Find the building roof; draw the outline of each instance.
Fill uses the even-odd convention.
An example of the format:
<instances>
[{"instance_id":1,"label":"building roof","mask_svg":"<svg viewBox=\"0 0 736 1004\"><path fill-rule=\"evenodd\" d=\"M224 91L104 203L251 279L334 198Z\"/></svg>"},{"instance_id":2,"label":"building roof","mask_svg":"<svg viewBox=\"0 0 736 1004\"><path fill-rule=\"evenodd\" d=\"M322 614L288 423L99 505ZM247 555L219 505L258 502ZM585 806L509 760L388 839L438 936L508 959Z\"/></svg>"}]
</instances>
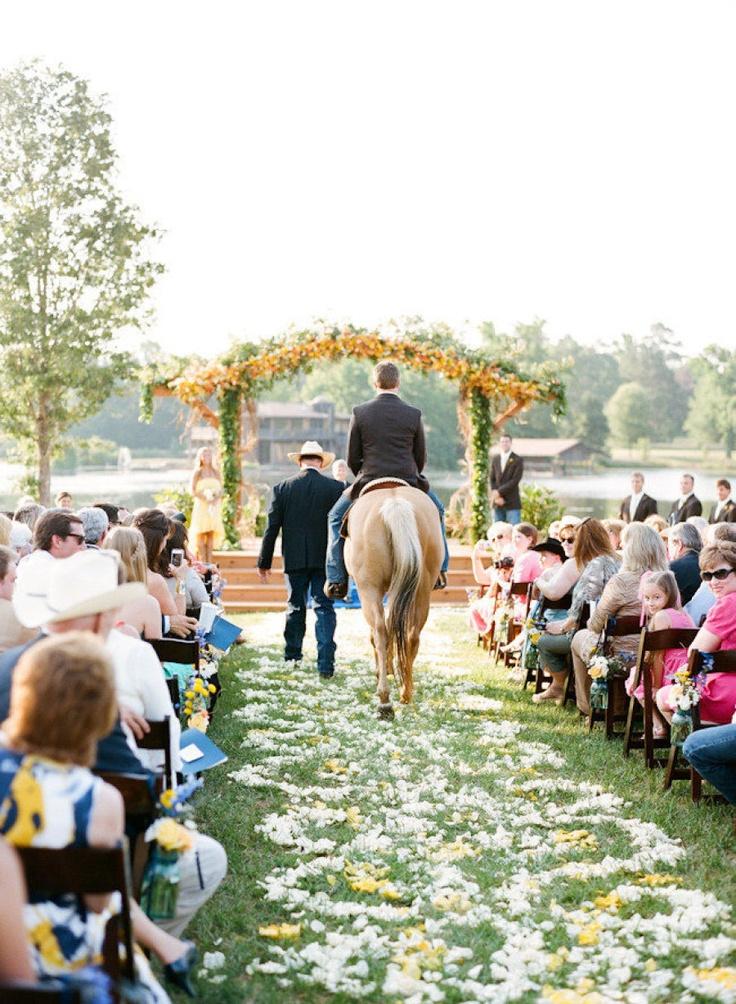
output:
<instances>
[{"instance_id":1,"label":"building roof","mask_svg":"<svg viewBox=\"0 0 736 1004\"><path fill-rule=\"evenodd\" d=\"M522 457L547 458L557 457L571 448L580 446L584 449L588 449L579 439L535 438L529 438L513 437L512 449ZM499 452L497 445L491 452L495 453Z\"/></svg>"},{"instance_id":2,"label":"building roof","mask_svg":"<svg viewBox=\"0 0 736 1004\"><path fill-rule=\"evenodd\" d=\"M315 409L307 404L300 403L264 401L257 402L257 414L259 418L282 417L318 418L325 419L325 413Z\"/></svg>"}]
</instances>

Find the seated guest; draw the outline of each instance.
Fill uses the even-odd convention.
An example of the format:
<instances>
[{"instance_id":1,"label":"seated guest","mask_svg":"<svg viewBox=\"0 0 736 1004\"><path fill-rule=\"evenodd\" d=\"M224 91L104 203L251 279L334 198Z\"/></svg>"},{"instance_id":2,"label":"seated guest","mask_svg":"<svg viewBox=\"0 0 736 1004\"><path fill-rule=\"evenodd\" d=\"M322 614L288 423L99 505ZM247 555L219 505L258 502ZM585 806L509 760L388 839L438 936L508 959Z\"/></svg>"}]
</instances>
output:
<instances>
[{"instance_id":1,"label":"seated guest","mask_svg":"<svg viewBox=\"0 0 736 1004\"><path fill-rule=\"evenodd\" d=\"M559 536L560 520L555 520L550 523L548 528L547 535L547 539L552 539L559 540Z\"/></svg>"},{"instance_id":2,"label":"seated guest","mask_svg":"<svg viewBox=\"0 0 736 1004\"><path fill-rule=\"evenodd\" d=\"M681 600L675 577L671 571L646 574L641 579L640 593L642 602L642 612L646 619L648 630L655 631L674 629L693 629L695 625L691 617L682 609ZM653 698L659 688L674 683L674 673L683 665L683 648L674 648L652 654L651 668L652 694ZM635 666L626 684L627 693L633 694L643 706L644 700L644 689L643 682L633 689ZM654 730L655 736L664 735L664 730L660 722L655 721Z\"/></svg>"},{"instance_id":3,"label":"seated guest","mask_svg":"<svg viewBox=\"0 0 736 1004\"><path fill-rule=\"evenodd\" d=\"M513 527L512 536L512 554L514 561L512 581L520 583L532 582L541 574L542 568L539 559L539 555L533 549L538 539L538 531L531 523L518 523Z\"/></svg>"},{"instance_id":4,"label":"seated guest","mask_svg":"<svg viewBox=\"0 0 736 1004\"><path fill-rule=\"evenodd\" d=\"M0 983L9 984L35 982L35 975L23 923L23 913L26 902L26 892L23 874L16 854L4 840L0 839L0 901L2 905L0 912Z\"/></svg>"},{"instance_id":5,"label":"seated guest","mask_svg":"<svg viewBox=\"0 0 736 1004\"><path fill-rule=\"evenodd\" d=\"M188 532L184 524L174 519L172 523L172 529L166 545L165 555L171 569L175 567L172 562L172 551L177 550L182 551L184 559L188 565L184 581L186 608L195 608L200 607L202 603L210 601L202 579L191 565L196 559L189 549L188 544ZM175 596L179 581L172 573L166 576L166 583L172 596Z\"/></svg>"},{"instance_id":6,"label":"seated guest","mask_svg":"<svg viewBox=\"0 0 736 1004\"><path fill-rule=\"evenodd\" d=\"M105 538L104 548L116 551L120 556L127 582L139 582L147 586L147 570L145 541L139 530L118 526L112 528ZM133 628L146 640L160 639L162 635L161 609L157 600L148 594L124 605L120 611L120 620Z\"/></svg>"},{"instance_id":7,"label":"seated guest","mask_svg":"<svg viewBox=\"0 0 736 1004\"><path fill-rule=\"evenodd\" d=\"M84 528L85 540L86 547L99 549L102 545L109 526L109 521L106 513L102 509L94 507L84 507L79 510L78 515Z\"/></svg>"},{"instance_id":8,"label":"seated guest","mask_svg":"<svg viewBox=\"0 0 736 1004\"><path fill-rule=\"evenodd\" d=\"M9 547L0 546L0 654L15 646L22 645L35 636L37 632L22 625L16 615L13 607L12 600L17 574L18 554Z\"/></svg>"},{"instance_id":9,"label":"seated guest","mask_svg":"<svg viewBox=\"0 0 736 1004\"><path fill-rule=\"evenodd\" d=\"M581 521L579 518L571 515L566 515L561 518L558 532L558 536L568 558L572 556L576 530Z\"/></svg>"},{"instance_id":10,"label":"seated guest","mask_svg":"<svg viewBox=\"0 0 736 1004\"><path fill-rule=\"evenodd\" d=\"M699 559L703 580L708 583L716 598L716 602L707 614L706 619L690 648L706 653L724 649L736 649L736 544L723 540L703 549ZM731 722L736 704L736 674L726 673L710 673L700 691L699 709L701 720L706 723L725 724ZM670 718L675 709L673 699L673 686L665 686L657 692L657 705L666 717Z\"/></svg>"},{"instance_id":11,"label":"seated guest","mask_svg":"<svg viewBox=\"0 0 736 1004\"><path fill-rule=\"evenodd\" d=\"M66 491L60 491L55 498L55 503L57 508L68 510L73 510L73 499L71 494Z\"/></svg>"},{"instance_id":12,"label":"seated guest","mask_svg":"<svg viewBox=\"0 0 736 1004\"><path fill-rule=\"evenodd\" d=\"M98 508L103 510L107 514L109 528L119 525L121 525L120 512L120 507L108 502L93 502L93 508Z\"/></svg>"},{"instance_id":13,"label":"seated guest","mask_svg":"<svg viewBox=\"0 0 736 1004\"><path fill-rule=\"evenodd\" d=\"M188 568L186 561L175 569L170 567L166 554L167 541L173 529L171 521L159 509L143 509L136 512L132 525L142 533L146 545L147 563L147 584L150 593L159 603L164 620L163 634L170 633L186 639L196 629L197 621L186 616L186 600L184 583ZM166 584L166 577L172 573L181 584L181 590L173 598Z\"/></svg>"},{"instance_id":14,"label":"seated guest","mask_svg":"<svg viewBox=\"0 0 736 1004\"><path fill-rule=\"evenodd\" d=\"M46 552L53 558L60 559L67 558L85 549L85 539L83 525L77 514L55 510L50 510L43 514L36 523L33 533L34 550Z\"/></svg>"},{"instance_id":15,"label":"seated guest","mask_svg":"<svg viewBox=\"0 0 736 1004\"><path fill-rule=\"evenodd\" d=\"M101 642L85 633L74 632L60 638L46 639L24 653L15 674L9 714L2 731L5 748L0 754L0 831L13 846L60 848L71 846L110 848L118 845L124 834L124 809L121 794L89 771L98 739L110 730L117 714L111 663ZM40 976L51 977L97 964L112 907L110 895L87 896L81 904L75 895L31 902L23 917L35 971ZM184 960L193 963L194 946L164 932L146 917L135 902L131 901L131 919L136 940L155 953L165 966ZM156 1000L167 1001L146 963L137 958L139 976Z\"/></svg>"},{"instance_id":16,"label":"seated guest","mask_svg":"<svg viewBox=\"0 0 736 1004\"><path fill-rule=\"evenodd\" d=\"M727 479L723 478L716 481L716 489L717 501L711 509L709 516L708 523L713 524L721 522L725 522L729 523L736 522L736 504L731 497L731 484Z\"/></svg>"},{"instance_id":17,"label":"seated guest","mask_svg":"<svg viewBox=\"0 0 736 1004\"><path fill-rule=\"evenodd\" d=\"M668 536L668 553L670 561L670 569L674 573L683 604L687 604L693 597L701 584L700 570L698 559L702 546L702 541L697 528L690 523L680 523L670 528Z\"/></svg>"},{"instance_id":18,"label":"seated guest","mask_svg":"<svg viewBox=\"0 0 736 1004\"><path fill-rule=\"evenodd\" d=\"M11 546L11 540L13 523L9 517L2 513L0 513L0 545L5 546Z\"/></svg>"},{"instance_id":19,"label":"seated guest","mask_svg":"<svg viewBox=\"0 0 736 1004\"><path fill-rule=\"evenodd\" d=\"M15 550L17 558L24 557L32 552L32 547L33 533L27 525L13 521L10 524L10 533L8 546ZM1 538L3 533L0 533Z\"/></svg>"},{"instance_id":20,"label":"seated guest","mask_svg":"<svg viewBox=\"0 0 736 1004\"><path fill-rule=\"evenodd\" d=\"M701 582L697 592L685 607L686 611L694 621L695 626L701 626L709 610L716 603L716 597L706 582ZM715 543L720 540L730 541L736 544L736 524L728 523L717 523L709 526L704 542L705 546Z\"/></svg>"},{"instance_id":21,"label":"seated guest","mask_svg":"<svg viewBox=\"0 0 736 1004\"><path fill-rule=\"evenodd\" d=\"M37 626L55 636L75 631L90 631L107 644L118 677L134 690L137 686L134 663L148 659L153 652L148 644L129 639L124 647L118 638L109 638L123 605L146 594L141 583L117 584L124 574L112 551L86 551L63 562L55 562L50 571L42 564L30 561L19 569L18 588L14 600L19 619L29 626ZM224 850L218 842L201 833L197 833L193 850L180 858L180 890L175 918L159 925L178 937L201 905L212 896L225 875L227 862ZM97 742L97 758L93 768L99 772L150 776L139 751L134 754L116 716L112 729ZM8 715L10 689L18 661L25 651L31 650L44 636L40 634L23 648L12 649L0 658L0 723ZM119 703L120 718L139 739L148 729L145 719L125 704Z\"/></svg>"},{"instance_id":22,"label":"seated guest","mask_svg":"<svg viewBox=\"0 0 736 1004\"><path fill-rule=\"evenodd\" d=\"M576 699L579 710L585 715L591 714L589 700L591 679L588 673L588 664L609 618L613 616L639 616L641 608L639 593L640 579L644 572L667 571L667 559L664 545L658 534L648 525L636 522L627 526L624 535L623 559L620 571L609 580L585 629L578 631L574 636L571 647L576 687ZM638 634L612 638L610 644L612 653L625 652L635 654L638 643Z\"/></svg>"},{"instance_id":23,"label":"seated guest","mask_svg":"<svg viewBox=\"0 0 736 1004\"><path fill-rule=\"evenodd\" d=\"M621 539L626 522L620 519L615 519L609 518L603 520L602 523L608 534L612 547L615 552L620 553L622 546Z\"/></svg>"},{"instance_id":24,"label":"seated guest","mask_svg":"<svg viewBox=\"0 0 736 1004\"><path fill-rule=\"evenodd\" d=\"M687 737L683 746L683 755L704 779L713 785L729 803L736 804L736 724L732 723L716 727L698 730Z\"/></svg>"},{"instance_id":25,"label":"seated guest","mask_svg":"<svg viewBox=\"0 0 736 1004\"><path fill-rule=\"evenodd\" d=\"M683 474L680 479L681 496L672 504L667 523L672 526L685 521L691 516L702 516L702 505L699 499L694 495L694 477L689 474Z\"/></svg>"},{"instance_id":26,"label":"seated guest","mask_svg":"<svg viewBox=\"0 0 736 1004\"><path fill-rule=\"evenodd\" d=\"M35 528L36 524L40 518L47 511L45 507L33 501L28 501L17 507L13 517L14 521L27 525L32 532Z\"/></svg>"},{"instance_id":27,"label":"seated guest","mask_svg":"<svg viewBox=\"0 0 736 1004\"><path fill-rule=\"evenodd\" d=\"M651 526L656 532L660 533L667 528L667 521L660 515L655 514L644 520L645 525Z\"/></svg>"},{"instance_id":28,"label":"seated guest","mask_svg":"<svg viewBox=\"0 0 736 1004\"><path fill-rule=\"evenodd\" d=\"M582 616L587 614L586 605L600 598L605 586L618 572L620 564L603 524L596 519L590 518L583 521L577 529L572 560L577 568L577 578L572 593L570 607L564 619L557 619L550 621L538 643L539 658L542 668L553 676L553 681L546 690L534 695L532 699L536 704L546 700L563 700L567 673L569 668L568 659L573 638Z\"/></svg>"},{"instance_id":29,"label":"seated guest","mask_svg":"<svg viewBox=\"0 0 736 1004\"><path fill-rule=\"evenodd\" d=\"M644 492L644 475L638 471L631 474L631 494L624 499L621 505L619 513L619 520L625 523L638 522L643 522L650 516L657 513L657 502Z\"/></svg>"},{"instance_id":30,"label":"seated guest","mask_svg":"<svg viewBox=\"0 0 736 1004\"><path fill-rule=\"evenodd\" d=\"M709 525L707 520L701 516L694 516L688 518L686 522L696 528L701 538L701 543L705 544L705 535Z\"/></svg>"},{"instance_id":31,"label":"seated guest","mask_svg":"<svg viewBox=\"0 0 736 1004\"><path fill-rule=\"evenodd\" d=\"M495 563L501 559L512 555L511 539L513 527L508 523L501 521L497 521L489 528L487 539L482 539L476 542L471 553L471 560L475 581L480 585L492 585L495 580ZM484 559L490 559L490 564L486 566L482 563Z\"/></svg>"}]
</instances>

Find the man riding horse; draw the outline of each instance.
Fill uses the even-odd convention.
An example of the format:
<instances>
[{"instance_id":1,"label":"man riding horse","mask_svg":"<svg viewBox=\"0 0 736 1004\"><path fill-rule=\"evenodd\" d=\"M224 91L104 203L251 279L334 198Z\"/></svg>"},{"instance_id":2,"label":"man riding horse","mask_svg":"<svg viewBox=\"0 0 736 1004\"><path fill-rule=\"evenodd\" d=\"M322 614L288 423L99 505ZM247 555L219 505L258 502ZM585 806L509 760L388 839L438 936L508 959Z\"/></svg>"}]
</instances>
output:
<instances>
[{"instance_id":1,"label":"man riding horse","mask_svg":"<svg viewBox=\"0 0 736 1004\"><path fill-rule=\"evenodd\" d=\"M438 510L444 543L444 558L435 589L445 588L449 559L444 524L444 508L440 500L430 489L428 480L422 473L426 460L426 446L421 411L402 401L399 396L399 369L392 361L381 361L374 367L373 383L377 393L375 399L353 408L348 439L348 465L356 477L354 484L342 494L328 515L329 543L327 552L325 593L335 600L346 596L348 585L348 576L344 561L341 531L344 517L366 484L379 478L398 478L428 494Z\"/></svg>"}]
</instances>

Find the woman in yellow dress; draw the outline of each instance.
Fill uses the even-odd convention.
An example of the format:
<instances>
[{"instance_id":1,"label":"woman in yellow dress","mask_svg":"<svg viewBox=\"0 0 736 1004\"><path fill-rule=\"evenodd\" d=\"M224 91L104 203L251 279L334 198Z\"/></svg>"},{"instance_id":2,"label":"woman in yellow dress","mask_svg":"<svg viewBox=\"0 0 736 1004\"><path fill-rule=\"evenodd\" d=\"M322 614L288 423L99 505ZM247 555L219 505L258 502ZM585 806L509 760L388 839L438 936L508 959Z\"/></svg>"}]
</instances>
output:
<instances>
[{"instance_id":1,"label":"woman in yellow dress","mask_svg":"<svg viewBox=\"0 0 736 1004\"><path fill-rule=\"evenodd\" d=\"M191 483L191 491L194 501L189 533L199 560L205 563L211 563L214 549L220 547L224 541L224 530L221 513L222 495L222 482L218 471L214 465L212 452L209 447L203 447L197 452Z\"/></svg>"}]
</instances>

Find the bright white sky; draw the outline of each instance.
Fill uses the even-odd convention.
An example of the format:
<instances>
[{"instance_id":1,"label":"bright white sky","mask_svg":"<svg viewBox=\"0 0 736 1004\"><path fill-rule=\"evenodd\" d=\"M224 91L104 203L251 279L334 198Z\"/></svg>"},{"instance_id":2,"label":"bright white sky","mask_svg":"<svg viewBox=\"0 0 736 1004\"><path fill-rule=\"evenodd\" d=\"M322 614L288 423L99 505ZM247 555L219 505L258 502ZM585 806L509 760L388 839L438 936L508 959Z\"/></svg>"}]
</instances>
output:
<instances>
[{"instance_id":1,"label":"bright white sky","mask_svg":"<svg viewBox=\"0 0 736 1004\"><path fill-rule=\"evenodd\" d=\"M456 324L492 319L502 331L536 316L547 319L549 332L592 342L645 331L656 320L669 325L693 353L711 340L734 342L733 306L736 163L733 142L736 7L731 0L540 0L363 0L270 0L233 2L26 0L3 7L0 67L34 56L65 66L110 96L125 194L167 232L161 251L169 272L155 293L156 321L151 333L169 351L211 353L224 349L230 337L258 338L319 316L370 324L409 313Z\"/></svg>"}]
</instances>

